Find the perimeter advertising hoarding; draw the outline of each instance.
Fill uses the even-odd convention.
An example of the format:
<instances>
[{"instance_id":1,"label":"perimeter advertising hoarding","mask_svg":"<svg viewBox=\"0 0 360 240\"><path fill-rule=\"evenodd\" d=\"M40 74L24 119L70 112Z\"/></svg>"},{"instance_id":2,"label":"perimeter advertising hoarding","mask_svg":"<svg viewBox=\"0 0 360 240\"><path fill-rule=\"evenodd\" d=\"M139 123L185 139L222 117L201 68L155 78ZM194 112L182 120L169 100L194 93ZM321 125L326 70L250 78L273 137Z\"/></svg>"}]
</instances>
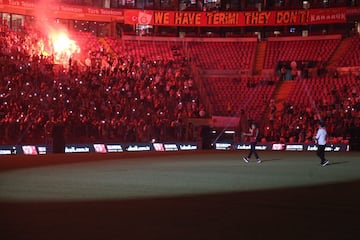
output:
<instances>
[{"instance_id":1,"label":"perimeter advertising hoarding","mask_svg":"<svg viewBox=\"0 0 360 240\"><path fill-rule=\"evenodd\" d=\"M81 144L67 144L65 147L65 154L82 153L104 153L127 152L156 151L185 151L198 150L199 148L197 143L193 142L186 142L182 143L109 143ZM51 153L49 146L43 145L19 145L13 146L9 145L7 146L0 146L0 155L10 155L17 154L34 155ZM316 151L318 147L314 144L309 144L293 143L289 144L277 143L258 143L255 149L262 151L266 150L271 151ZM250 143L217 142L214 146L214 150L250 150ZM332 145L327 145L325 151L331 152L349 151L349 145L345 144L334 144Z\"/></svg>"},{"instance_id":2,"label":"perimeter advertising hoarding","mask_svg":"<svg viewBox=\"0 0 360 240\"><path fill-rule=\"evenodd\" d=\"M120 144L108 144L101 143L97 144L93 144L94 149L96 153L107 153L122 152L124 151L122 145Z\"/></svg>"},{"instance_id":3,"label":"perimeter advertising hoarding","mask_svg":"<svg viewBox=\"0 0 360 240\"><path fill-rule=\"evenodd\" d=\"M17 154L32 155L47 154L48 152L48 147L45 145L12 145L14 146L9 145L7 146L0 146L0 155L13 155Z\"/></svg>"},{"instance_id":4,"label":"perimeter advertising hoarding","mask_svg":"<svg viewBox=\"0 0 360 240\"><path fill-rule=\"evenodd\" d=\"M194 150L198 149L196 144L192 142L178 143L161 143L157 142L159 143L110 143L112 144L101 143L93 144L93 151L90 149L91 152L103 153L126 152L130 152L153 151L179 151Z\"/></svg>"},{"instance_id":5,"label":"perimeter advertising hoarding","mask_svg":"<svg viewBox=\"0 0 360 240\"><path fill-rule=\"evenodd\" d=\"M95 152L95 149L92 144L70 144L72 145L67 144L66 146L65 144L65 153L86 153Z\"/></svg>"},{"instance_id":6,"label":"perimeter advertising hoarding","mask_svg":"<svg viewBox=\"0 0 360 240\"><path fill-rule=\"evenodd\" d=\"M294 144L290 144L270 143L260 143L256 145L256 150L262 150L283 151L317 151L317 145L315 144L300 144L302 143ZM348 151L349 151L349 145L345 144L330 144L326 146L325 151L331 152ZM250 143L237 143L233 145L233 149L238 150L249 150L251 146L250 147Z\"/></svg>"},{"instance_id":7,"label":"perimeter advertising hoarding","mask_svg":"<svg viewBox=\"0 0 360 240\"><path fill-rule=\"evenodd\" d=\"M0 155L6 155L17 154L17 151L16 146L0 146Z\"/></svg>"}]
</instances>

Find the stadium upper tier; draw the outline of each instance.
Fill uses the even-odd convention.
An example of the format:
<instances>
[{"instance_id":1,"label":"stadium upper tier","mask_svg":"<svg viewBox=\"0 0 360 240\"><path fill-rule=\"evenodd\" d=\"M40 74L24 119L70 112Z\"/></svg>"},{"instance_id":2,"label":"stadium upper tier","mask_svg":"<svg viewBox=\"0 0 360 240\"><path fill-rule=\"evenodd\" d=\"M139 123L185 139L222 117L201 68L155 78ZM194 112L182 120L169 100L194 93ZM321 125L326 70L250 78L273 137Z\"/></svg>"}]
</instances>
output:
<instances>
[{"instance_id":1,"label":"stadium upper tier","mask_svg":"<svg viewBox=\"0 0 360 240\"><path fill-rule=\"evenodd\" d=\"M313 72L309 69L302 69L301 64L297 65L297 75L292 77L296 83L306 85L297 85L295 92L287 91L293 109L309 108L308 121L298 128L309 132L314 120L313 114L323 105L318 105L326 95L315 83L324 78L323 85L334 85L338 91L346 85L348 90L342 95L334 95L335 102L322 113L330 124L338 124L338 119L347 119L346 124L341 125L342 130L352 124L359 124L360 99L358 93L359 73L353 70L359 68L359 36L343 40L339 35L295 38L275 38L264 41L265 47L262 51L257 38L163 38L149 37L97 38L88 33L68 33L79 46L81 51L67 59L66 51L62 56L66 61L55 65L50 46L47 55L43 51L48 38L36 32L18 33L3 27L0 39L0 63L2 68L0 90L0 109L1 139L4 143L24 141L44 141L48 133L45 127L60 121L65 125L66 136L73 141L93 141L98 139L132 141L149 141L154 138L165 140L191 140L195 138L187 127L187 119L217 116L237 116L243 108L248 118L265 124L270 124L275 119L268 119L269 106L283 82L276 67L278 62L308 61L321 62L326 69L328 62L335 60L334 67L352 67L351 71L347 72L348 78L337 78L329 73L304 74L305 70ZM296 138L305 141L297 129L283 129L283 125L268 125L268 135L269 141L281 137L287 139L296 132ZM258 75L253 74L257 61L267 70ZM338 130L330 131L335 137L345 133ZM309 89L315 101L308 97ZM283 112L279 112L277 116L283 117Z\"/></svg>"},{"instance_id":2,"label":"stadium upper tier","mask_svg":"<svg viewBox=\"0 0 360 240\"><path fill-rule=\"evenodd\" d=\"M266 53L265 57L264 68L269 69L276 67L279 62L304 61L323 62L327 63L341 41L341 36L335 36L317 37L290 38L282 39L272 38L267 41Z\"/></svg>"}]
</instances>

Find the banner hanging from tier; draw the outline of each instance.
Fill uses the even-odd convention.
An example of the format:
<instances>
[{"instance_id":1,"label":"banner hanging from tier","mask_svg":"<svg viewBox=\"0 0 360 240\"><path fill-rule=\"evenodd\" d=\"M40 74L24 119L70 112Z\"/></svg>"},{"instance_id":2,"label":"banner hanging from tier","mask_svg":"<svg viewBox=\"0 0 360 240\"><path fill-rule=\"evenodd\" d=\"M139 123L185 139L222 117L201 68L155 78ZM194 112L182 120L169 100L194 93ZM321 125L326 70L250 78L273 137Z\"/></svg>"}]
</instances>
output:
<instances>
[{"instance_id":1,"label":"banner hanging from tier","mask_svg":"<svg viewBox=\"0 0 360 240\"><path fill-rule=\"evenodd\" d=\"M70 19L96 21L103 21L107 22L114 21L123 21L124 13L123 9L117 9L101 8L90 6L84 6L74 5L52 2L48 1L46 5L43 5L33 1L19 0L0 0L0 12L5 12L36 16L39 12L53 18Z\"/></svg>"},{"instance_id":2,"label":"banner hanging from tier","mask_svg":"<svg viewBox=\"0 0 360 240\"><path fill-rule=\"evenodd\" d=\"M153 25L164 26L215 27L230 27L253 26L276 26L316 24L346 23L346 8L328 8L326 9L292 10L270 11L221 12L215 11L204 12L186 11L168 11L146 10L140 10L134 9L124 10L124 24L132 24Z\"/></svg>"}]
</instances>

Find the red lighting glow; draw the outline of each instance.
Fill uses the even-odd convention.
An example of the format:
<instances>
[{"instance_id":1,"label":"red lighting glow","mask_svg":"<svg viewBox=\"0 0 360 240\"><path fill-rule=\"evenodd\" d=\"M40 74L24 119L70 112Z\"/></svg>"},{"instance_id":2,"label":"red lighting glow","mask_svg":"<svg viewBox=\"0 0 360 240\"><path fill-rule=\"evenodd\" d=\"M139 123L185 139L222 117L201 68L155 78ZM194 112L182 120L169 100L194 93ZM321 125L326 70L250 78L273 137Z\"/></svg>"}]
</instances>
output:
<instances>
[{"instance_id":1,"label":"red lighting glow","mask_svg":"<svg viewBox=\"0 0 360 240\"><path fill-rule=\"evenodd\" d=\"M80 53L80 48L76 43L74 40L70 39L66 32L61 31L59 32L51 32L49 36L49 41L52 47L54 59L55 63L64 64L68 62L69 58L76 54Z\"/></svg>"}]
</instances>

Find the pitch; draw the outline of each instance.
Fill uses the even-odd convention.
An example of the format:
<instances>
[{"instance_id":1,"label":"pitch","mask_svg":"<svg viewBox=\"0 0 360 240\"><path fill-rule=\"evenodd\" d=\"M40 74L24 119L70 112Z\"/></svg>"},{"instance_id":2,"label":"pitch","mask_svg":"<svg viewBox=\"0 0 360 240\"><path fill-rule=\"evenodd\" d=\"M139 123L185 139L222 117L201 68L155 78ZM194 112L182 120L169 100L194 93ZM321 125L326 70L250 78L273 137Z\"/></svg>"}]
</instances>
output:
<instances>
[{"instance_id":1,"label":"pitch","mask_svg":"<svg viewBox=\"0 0 360 240\"><path fill-rule=\"evenodd\" d=\"M21 156L9 156L0 159L0 239L180 239L238 239L244 237L248 239L306 239L355 239L358 234L356 220L360 212L358 204L360 199L360 154L356 152L326 153L331 165L322 168L314 152L259 152L262 161L261 165L255 162L245 163L241 158L247 153L240 151L200 151L181 153L137 153L73 155Z\"/></svg>"}]
</instances>

